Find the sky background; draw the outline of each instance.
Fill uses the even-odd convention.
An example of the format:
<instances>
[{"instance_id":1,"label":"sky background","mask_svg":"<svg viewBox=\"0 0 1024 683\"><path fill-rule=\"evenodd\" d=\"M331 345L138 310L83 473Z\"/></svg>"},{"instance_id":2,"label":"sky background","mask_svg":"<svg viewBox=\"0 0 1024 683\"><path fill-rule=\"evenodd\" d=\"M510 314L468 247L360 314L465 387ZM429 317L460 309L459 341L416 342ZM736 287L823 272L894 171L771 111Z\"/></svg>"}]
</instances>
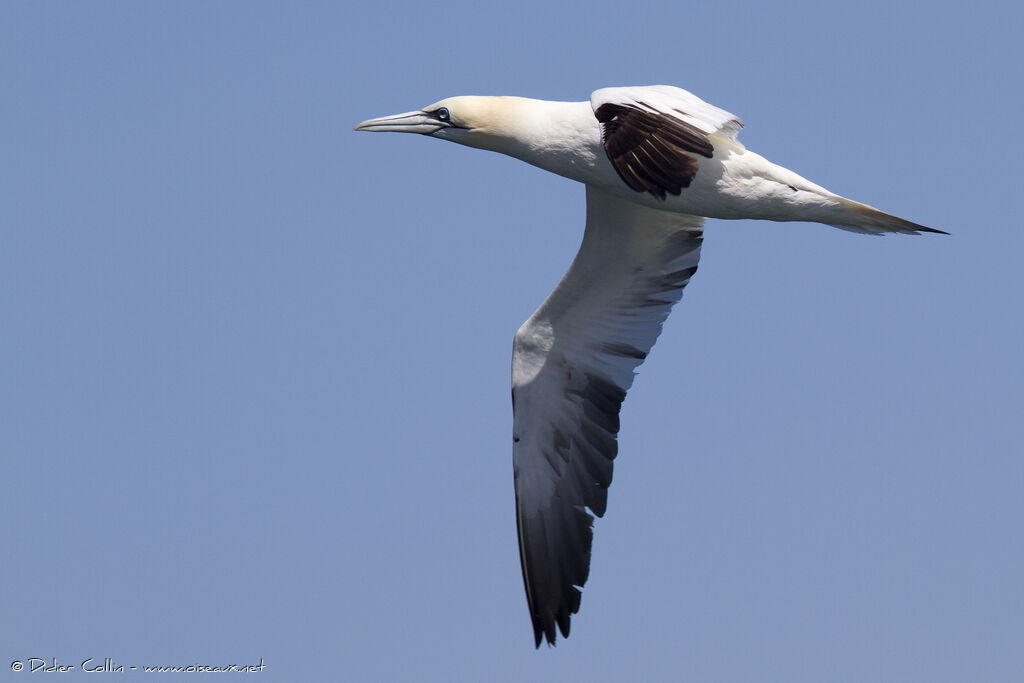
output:
<instances>
[{"instance_id":1,"label":"sky background","mask_svg":"<svg viewBox=\"0 0 1024 683\"><path fill-rule=\"evenodd\" d=\"M682 3L396 2L379 3L1 2L0 7L0 508L4 518L0 572L0 679L27 680L10 665L34 657L77 667L87 658L128 666L266 664L258 680L895 682L1020 681L1024 667L1024 343L1021 218L1022 9L1018 2ZM746 120L746 146L825 187L953 235L870 238L818 225L709 221L701 266L627 397L607 516L596 524L592 571L569 640L535 651L521 580L513 508L509 383L512 336L565 272L582 236L584 188L514 160L417 136L353 133L355 123L462 94L505 94L582 101L599 86L657 84L679 85Z\"/></svg>"}]
</instances>

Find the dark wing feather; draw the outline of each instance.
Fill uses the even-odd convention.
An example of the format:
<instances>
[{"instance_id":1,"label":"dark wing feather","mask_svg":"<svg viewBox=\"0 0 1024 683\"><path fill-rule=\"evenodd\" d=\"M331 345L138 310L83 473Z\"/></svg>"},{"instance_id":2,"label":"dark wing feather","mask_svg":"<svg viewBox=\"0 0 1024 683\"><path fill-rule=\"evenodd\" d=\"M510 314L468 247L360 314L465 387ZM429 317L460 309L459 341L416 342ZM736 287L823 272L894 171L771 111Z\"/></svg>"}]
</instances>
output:
<instances>
[{"instance_id":1,"label":"dark wing feather","mask_svg":"<svg viewBox=\"0 0 1024 683\"><path fill-rule=\"evenodd\" d=\"M601 124L604 148L615 170L629 187L640 192L647 192L664 201L667 194L679 195L683 188L689 187L698 170L699 163L696 154L711 159L714 149L706 134L702 130L678 117L658 112L643 103L632 104L607 102L595 108L595 116Z\"/></svg>"}]
</instances>

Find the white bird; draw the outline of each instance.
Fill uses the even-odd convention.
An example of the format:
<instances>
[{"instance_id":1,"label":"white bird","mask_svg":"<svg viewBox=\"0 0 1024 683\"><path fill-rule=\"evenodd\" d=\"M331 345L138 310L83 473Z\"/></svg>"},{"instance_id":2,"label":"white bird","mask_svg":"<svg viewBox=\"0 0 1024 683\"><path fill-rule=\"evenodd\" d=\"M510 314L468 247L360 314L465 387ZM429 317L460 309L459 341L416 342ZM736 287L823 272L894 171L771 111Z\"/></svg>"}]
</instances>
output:
<instances>
[{"instance_id":1,"label":"white bird","mask_svg":"<svg viewBox=\"0 0 1024 683\"><path fill-rule=\"evenodd\" d=\"M566 638L589 572L594 516L603 516L617 448L620 407L636 371L654 344L669 313L698 266L704 217L818 222L851 231L873 234L939 232L839 196L748 150L737 140L742 120L684 90L669 86L600 88L585 102L556 102L514 97L465 96L445 99L418 111L363 121L354 130L418 133L512 156L586 185L587 217L582 244L570 268L547 299L515 334L512 367L514 485L521 566L537 647L543 638L553 645L557 627Z\"/></svg>"}]
</instances>

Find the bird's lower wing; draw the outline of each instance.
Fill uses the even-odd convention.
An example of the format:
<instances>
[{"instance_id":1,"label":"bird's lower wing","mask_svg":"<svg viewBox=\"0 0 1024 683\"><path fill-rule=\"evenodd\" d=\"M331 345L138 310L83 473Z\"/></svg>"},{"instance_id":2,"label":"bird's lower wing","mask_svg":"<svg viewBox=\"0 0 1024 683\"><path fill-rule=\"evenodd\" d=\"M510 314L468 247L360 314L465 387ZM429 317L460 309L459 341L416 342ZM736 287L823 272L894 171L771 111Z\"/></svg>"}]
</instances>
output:
<instances>
[{"instance_id":1,"label":"bird's lower wing","mask_svg":"<svg viewBox=\"0 0 1024 683\"><path fill-rule=\"evenodd\" d=\"M516 334L513 355L514 463L517 521L523 575L537 646L545 636L550 644L556 640L555 624L567 637L571 615L579 609L581 589L588 576L591 548L593 514L603 516L617 448L620 406L640 364L654 344L664 322L697 267L702 239L702 218L650 209L587 187L587 223L582 245L570 268L550 296Z\"/></svg>"}]
</instances>

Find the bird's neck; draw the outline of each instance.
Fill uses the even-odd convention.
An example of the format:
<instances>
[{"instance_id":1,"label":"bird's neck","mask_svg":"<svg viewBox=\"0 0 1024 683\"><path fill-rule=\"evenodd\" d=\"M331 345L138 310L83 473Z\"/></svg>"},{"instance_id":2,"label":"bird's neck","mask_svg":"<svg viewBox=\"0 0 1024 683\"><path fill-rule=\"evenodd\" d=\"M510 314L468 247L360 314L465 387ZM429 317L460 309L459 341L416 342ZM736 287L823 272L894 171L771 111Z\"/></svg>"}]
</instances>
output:
<instances>
[{"instance_id":1,"label":"bird's neck","mask_svg":"<svg viewBox=\"0 0 1024 683\"><path fill-rule=\"evenodd\" d=\"M493 133L474 141L473 145L512 156L548 171L582 182L591 181L602 152L600 129L589 102L558 102L516 98L514 108Z\"/></svg>"}]
</instances>

